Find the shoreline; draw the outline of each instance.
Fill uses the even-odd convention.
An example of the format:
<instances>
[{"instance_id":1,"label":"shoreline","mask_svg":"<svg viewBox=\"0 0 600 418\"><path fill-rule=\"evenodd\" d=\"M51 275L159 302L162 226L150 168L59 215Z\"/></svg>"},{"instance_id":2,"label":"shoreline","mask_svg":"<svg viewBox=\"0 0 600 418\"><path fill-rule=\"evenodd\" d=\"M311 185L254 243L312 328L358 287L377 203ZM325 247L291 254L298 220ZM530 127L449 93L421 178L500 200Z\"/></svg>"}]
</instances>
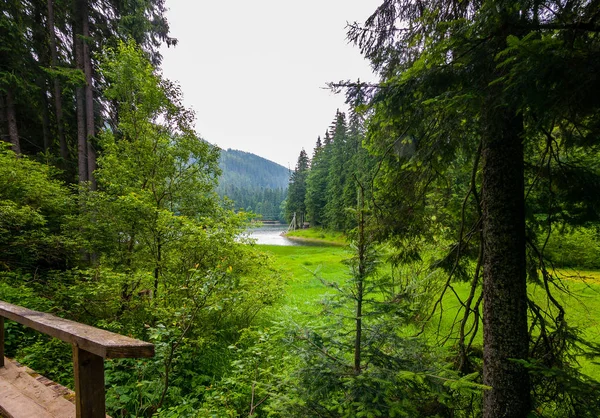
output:
<instances>
[{"instance_id":1,"label":"shoreline","mask_svg":"<svg viewBox=\"0 0 600 418\"><path fill-rule=\"evenodd\" d=\"M312 238L297 236L290 236L287 232L283 232L279 235L293 241L310 243L317 244L332 246L343 247L348 245L347 243L343 243L325 240L324 239Z\"/></svg>"}]
</instances>

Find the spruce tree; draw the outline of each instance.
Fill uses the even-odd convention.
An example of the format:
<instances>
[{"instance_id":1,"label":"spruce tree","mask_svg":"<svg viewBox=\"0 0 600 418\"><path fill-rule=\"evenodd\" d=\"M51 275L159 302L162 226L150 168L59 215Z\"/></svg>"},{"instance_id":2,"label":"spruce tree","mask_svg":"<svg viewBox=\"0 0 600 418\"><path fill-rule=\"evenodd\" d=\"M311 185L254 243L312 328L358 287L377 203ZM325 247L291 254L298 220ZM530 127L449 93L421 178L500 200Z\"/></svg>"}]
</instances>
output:
<instances>
[{"instance_id":1,"label":"spruce tree","mask_svg":"<svg viewBox=\"0 0 600 418\"><path fill-rule=\"evenodd\" d=\"M322 144L320 137L318 137L311 162L310 172L308 174L306 182L306 196L305 203L307 214L307 218L312 226L323 226L324 222L324 210L327 198L326 191L327 181L327 177L329 162L328 157L330 153L330 148ZM328 131L325 135L326 143L330 143Z\"/></svg>"},{"instance_id":2,"label":"spruce tree","mask_svg":"<svg viewBox=\"0 0 600 418\"><path fill-rule=\"evenodd\" d=\"M390 220L381 226L397 237L423 236L437 222L432 219L456 200L451 191L444 197L436 192L463 189L466 194L459 213L454 245L446 262L450 277L459 275L461 259L470 255L478 262L472 284L478 284L480 268L483 272L483 383L492 387L484 393L484 417L524 417L532 410L531 376L525 366L529 357L529 342L539 332L545 334L551 326L555 338L566 338L564 321L543 319L527 296L527 271L534 281L541 266L549 302L560 312L565 312L549 290L548 283L551 277L544 266L543 249L536 247L534 231L551 227L568 207L586 207L588 220L598 218L596 198L588 193L575 193L575 188L597 189L599 171L594 167L576 167L581 151L596 154L599 122L598 78L592 75L600 70L597 4L585 2L446 2L430 1L422 3L400 0L385 1L363 26L352 25L349 33L382 77L370 102L374 112L370 120L369 143L381 160L378 183L380 218ZM526 205L541 194L549 199L535 217L526 217ZM569 354L554 344L538 342L552 359ZM465 162L472 164L470 176L461 175L461 184L452 177ZM539 328L529 333L527 318L528 304ZM467 302L465 318L478 309ZM469 251L474 241L480 245L479 251ZM564 205L563 195L577 203Z\"/></svg>"},{"instance_id":3,"label":"spruce tree","mask_svg":"<svg viewBox=\"0 0 600 418\"><path fill-rule=\"evenodd\" d=\"M302 227L301 223L305 217L306 209L305 203L306 191L306 180L309 170L310 161L304 149L302 149L299 155L295 169L291 174L288 189L288 194L286 202L286 216L288 223L295 219L295 227Z\"/></svg>"},{"instance_id":4,"label":"spruce tree","mask_svg":"<svg viewBox=\"0 0 600 418\"><path fill-rule=\"evenodd\" d=\"M343 194L345 185L348 180L347 175L348 154L347 149L347 127L345 114L338 111L336 114L331 135L331 146L330 162L328 167L327 180L327 202L325 206L325 218L327 227L336 230L340 231L344 229L346 215Z\"/></svg>"}]
</instances>

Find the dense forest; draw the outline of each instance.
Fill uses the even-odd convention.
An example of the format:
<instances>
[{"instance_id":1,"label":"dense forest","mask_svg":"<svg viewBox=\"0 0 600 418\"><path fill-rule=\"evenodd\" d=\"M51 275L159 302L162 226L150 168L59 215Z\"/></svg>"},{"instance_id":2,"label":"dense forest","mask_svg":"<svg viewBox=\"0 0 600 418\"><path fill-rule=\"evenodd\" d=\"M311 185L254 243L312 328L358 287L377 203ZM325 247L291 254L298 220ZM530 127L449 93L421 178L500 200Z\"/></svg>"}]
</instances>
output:
<instances>
[{"instance_id":1,"label":"dense forest","mask_svg":"<svg viewBox=\"0 0 600 418\"><path fill-rule=\"evenodd\" d=\"M229 368L228 346L238 341L240 332L252 323L257 313L274 302L281 289L269 258L244 242L239 233L246 229L247 218L223 205L215 190L219 174L219 150L197 136L193 128L194 114L182 106L181 88L160 75L159 45L177 43L169 35L163 0L131 1L3 1L0 7L0 253L0 299L152 342L157 354L151 361L114 361L106 363L107 409L111 416L173 416L180 409L196 410L202 401L199 391ZM5 354L25 361L28 366L65 385L73 386L71 347L14 323L6 324Z\"/></svg>"},{"instance_id":2,"label":"dense forest","mask_svg":"<svg viewBox=\"0 0 600 418\"><path fill-rule=\"evenodd\" d=\"M278 221L283 221L282 203L285 199L290 173L288 169L280 165L253 154L237 150L227 149L220 152L219 166L222 173L216 190L219 195L231 199L234 209L255 213L261 220Z\"/></svg>"},{"instance_id":3,"label":"dense forest","mask_svg":"<svg viewBox=\"0 0 600 418\"><path fill-rule=\"evenodd\" d=\"M339 81L330 87L347 98L348 112L338 111L311 153L301 150L284 201L284 169L233 151L221 152L194 132L194 114L183 106L181 88L161 75L159 46L178 42L169 36L164 0L117 1L6 0L0 12L0 299L152 342L157 350L153 359L106 361L106 410L111 416L216 417L259 416L304 417L600 417L600 336L594 309L600 288L595 270L600 268L600 5L594 1L433 1L385 0L364 23L349 23L346 35L377 71L378 83ZM249 224L247 210L275 218L281 209L288 222L297 213L315 228L345 232L350 246L278 250L256 245L243 234ZM71 347L9 321L5 328L6 354L64 385L73 386ZM304 290L297 287L303 274L313 281ZM260 184L249 198L241 194ZM336 253L334 274L328 268Z\"/></svg>"}]
</instances>

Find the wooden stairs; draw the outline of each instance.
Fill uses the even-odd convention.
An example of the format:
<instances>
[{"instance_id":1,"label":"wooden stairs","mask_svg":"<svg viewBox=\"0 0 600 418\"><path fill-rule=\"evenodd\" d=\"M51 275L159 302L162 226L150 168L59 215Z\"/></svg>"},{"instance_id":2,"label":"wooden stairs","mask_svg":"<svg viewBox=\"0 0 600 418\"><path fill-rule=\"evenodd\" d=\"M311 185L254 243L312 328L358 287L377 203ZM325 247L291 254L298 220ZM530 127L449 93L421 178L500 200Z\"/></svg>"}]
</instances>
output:
<instances>
[{"instance_id":1,"label":"wooden stairs","mask_svg":"<svg viewBox=\"0 0 600 418\"><path fill-rule=\"evenodd\" d=\"M69 389L55 383L43 376L37 374L32 370L9 359L4 358L4 367L0 368L0 417L9 418L76 418L76 411L74 402L75 393Z\"/></svg>"}]
</instances>

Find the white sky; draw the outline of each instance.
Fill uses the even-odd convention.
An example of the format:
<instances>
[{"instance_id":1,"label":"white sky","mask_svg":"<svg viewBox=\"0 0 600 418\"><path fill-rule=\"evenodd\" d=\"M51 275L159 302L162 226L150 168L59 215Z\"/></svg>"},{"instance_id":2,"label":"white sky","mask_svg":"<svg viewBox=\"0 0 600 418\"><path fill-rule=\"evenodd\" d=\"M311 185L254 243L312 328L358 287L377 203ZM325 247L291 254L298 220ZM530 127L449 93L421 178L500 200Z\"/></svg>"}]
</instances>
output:
<instances>
[{"instance_id":1,"label":"white sky","mask_svg":"<svg viewBox=\"0 0 600 418\"><path fill-rule=\"evenodd\" d=\"M336 109L345 110L343 94L335 95L324 88L329 81L351 80L374 81L375 77L355 46L347 43L345 23L356 21L362 22L380 5L380 0L308 0L300 1L278 0L166 0L171 33L179 42L175 48L163 48L163 73L165 77L182 85L185 105L197 113L196 129L204 139L225 149L230 148L253 153L293 169L302 147L311 155L318 135L322 136L334 118Z\"/></svg>"}]
</instances>

